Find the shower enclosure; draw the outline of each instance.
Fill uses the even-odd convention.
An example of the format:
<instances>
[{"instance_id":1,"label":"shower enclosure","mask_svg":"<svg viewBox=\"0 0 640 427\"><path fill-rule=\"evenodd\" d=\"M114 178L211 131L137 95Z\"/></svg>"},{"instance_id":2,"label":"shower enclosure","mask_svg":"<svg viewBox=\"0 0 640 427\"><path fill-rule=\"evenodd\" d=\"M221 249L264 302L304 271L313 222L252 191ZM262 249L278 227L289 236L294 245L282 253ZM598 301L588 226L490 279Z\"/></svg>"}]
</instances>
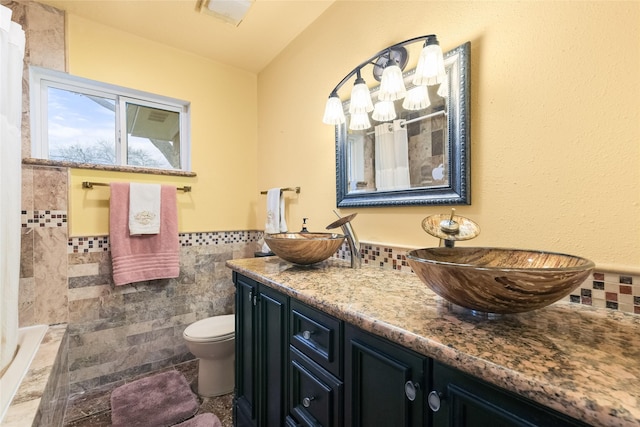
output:
<instances>
[{"instance_id":1,"label":"shower enclosure","mask_svg":"<svg viewBox=\"0 0 640 427\"><path fill-rule=\"evenodd\" d=\"M18 313L18 293L20 260L21 194L21 133L23 62L25 45L25 35L20 25L11 21L12 10L0 5L0 193L2 197L0 212L0 368L2 372L10 364L17 347Z\"/></svg>"}]
</instances>

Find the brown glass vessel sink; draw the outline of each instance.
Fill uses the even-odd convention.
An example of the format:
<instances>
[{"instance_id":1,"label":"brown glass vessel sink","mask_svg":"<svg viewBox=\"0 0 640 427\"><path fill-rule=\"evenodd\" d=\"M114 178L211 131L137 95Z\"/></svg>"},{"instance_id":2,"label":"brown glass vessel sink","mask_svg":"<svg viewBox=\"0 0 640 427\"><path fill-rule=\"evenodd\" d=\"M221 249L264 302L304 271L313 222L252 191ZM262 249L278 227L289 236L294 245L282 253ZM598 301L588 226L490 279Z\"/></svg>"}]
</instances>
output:
<instances>
[{"instance_id":1,"label":"brown glass vessel sink","mask_svg":"<svg viewBox=\"0 0 640 427\"><path fill-rule=\"evenodd\" d=\"M325 260L332 256L339 248L345 239L345 235L333 233L300 232L298 233L288 233L266 234L264 238L269 247L276 255L285 260L295 264L306 265L314 264Z\"/></svg>"},{"instance_id":2,"label":"brown glass vessel sink","mask_svg":"<svg viewBox=\"0 0 640 427\"><path fill-rule=\"evenodd\" d=\"M440 247L412 250L407 255L408 261L413 270L428 287L441 297L455 304L469 309L483 312L504 314L530 311L544 307L563 298L580 285L589 275L595 266L593 262L584 258L565 254L528 250L492 248L454 247Z\"/></svg>"}]
</instances>

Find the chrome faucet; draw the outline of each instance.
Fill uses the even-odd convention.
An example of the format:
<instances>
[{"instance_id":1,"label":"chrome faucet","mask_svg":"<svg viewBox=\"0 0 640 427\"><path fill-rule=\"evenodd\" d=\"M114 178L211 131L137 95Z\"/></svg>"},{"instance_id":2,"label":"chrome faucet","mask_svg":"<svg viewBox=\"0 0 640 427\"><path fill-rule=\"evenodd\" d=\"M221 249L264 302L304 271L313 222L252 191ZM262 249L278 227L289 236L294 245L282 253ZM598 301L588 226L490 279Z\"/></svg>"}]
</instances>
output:
<instances>
[{"instance_id":1,"label":"chrome faucet","mask_svg":"<svg viewBox=\"0 0 640 427\"><path fill-rule=\"evenodd\" d=\"M343 217L341 217L334 209L334 213L340 218L326 227L328 230L340 227L345 235L350 249L351 268L357 269L361 268L362 262L360 252L360 244L356 234L352 227L350 221L358 214L356 213Z\"/></svg>"}]
</instances>

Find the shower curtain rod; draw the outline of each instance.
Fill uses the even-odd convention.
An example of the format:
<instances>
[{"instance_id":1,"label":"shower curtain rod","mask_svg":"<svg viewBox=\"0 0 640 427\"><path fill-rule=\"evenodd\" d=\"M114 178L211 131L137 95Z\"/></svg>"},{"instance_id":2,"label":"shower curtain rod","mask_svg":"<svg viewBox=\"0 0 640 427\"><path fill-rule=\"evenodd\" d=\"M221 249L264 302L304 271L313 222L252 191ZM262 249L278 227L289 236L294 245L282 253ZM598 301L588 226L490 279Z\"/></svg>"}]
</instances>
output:
<instances>
[{"instance_id":1,"label":"shower curtain rod","mask_svg":"<svg viewBox=\"0 0 640 427\"><path fill-rule=\"evenodd\" d=\"M91 189L95 186L109 186L109 184L107 183L95 182L87 181L83 181L82 184L82 188L87 189ZM176 190L178 191L189 192L193 191L191 186L185 186L183 187L177 187Z\"/></svg>"},{"instance_id":2,"label":"shower curtain rod","mask_svg":"<svg viewBox=\"0 0 640 427\"><path fill-rule=\"evenodd\" d=\"M446 110L438 110L438 111L418 117L412 119L406 120L405 121L404 125L405 125L422 120L429 118L435 117L441 115L446 114ZM375 132L375 130L367 132L366 131L366 135L373 135Z\"/></svg>"}]
</instances>

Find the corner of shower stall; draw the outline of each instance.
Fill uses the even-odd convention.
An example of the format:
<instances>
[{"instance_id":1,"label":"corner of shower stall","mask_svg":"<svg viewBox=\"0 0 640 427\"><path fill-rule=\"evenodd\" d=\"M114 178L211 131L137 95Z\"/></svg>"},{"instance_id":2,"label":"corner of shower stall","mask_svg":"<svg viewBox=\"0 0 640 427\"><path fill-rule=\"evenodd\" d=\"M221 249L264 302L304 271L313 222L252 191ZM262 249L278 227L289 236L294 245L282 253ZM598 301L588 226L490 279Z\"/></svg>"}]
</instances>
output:
<instances>
[{"instance_id":1,"label":"corner of shower stall","mask_svg":"<svg viewBox=\"0 0 640 427\"><path fill-rule=\"evenodd\" d=\"M68 365L68 337L66 324L52 326L40 325L26 327L18 329L18 352L0 379L0 427L42 426L62 426L69 392Z\"/></svg>"}]
</instances>

